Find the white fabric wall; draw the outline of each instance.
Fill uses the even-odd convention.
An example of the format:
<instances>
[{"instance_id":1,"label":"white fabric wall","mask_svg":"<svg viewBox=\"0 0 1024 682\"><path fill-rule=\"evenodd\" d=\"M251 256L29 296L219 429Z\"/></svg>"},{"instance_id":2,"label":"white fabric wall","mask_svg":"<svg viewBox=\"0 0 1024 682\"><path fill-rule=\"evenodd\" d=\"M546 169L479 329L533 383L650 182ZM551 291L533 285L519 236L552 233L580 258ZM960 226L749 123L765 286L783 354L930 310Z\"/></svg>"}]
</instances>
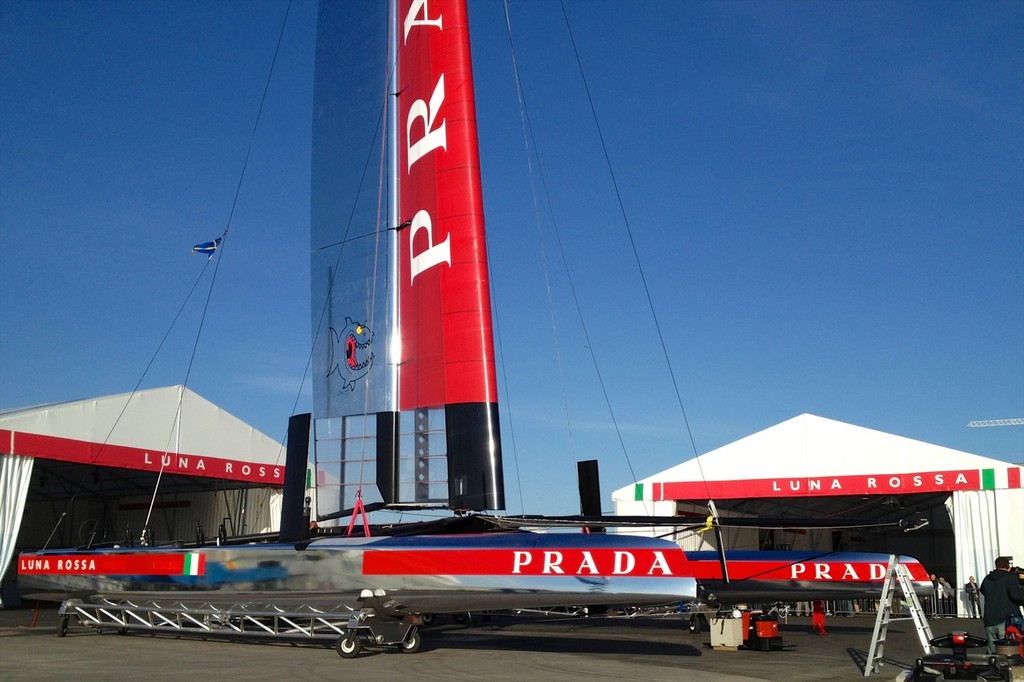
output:
<instances>
[{"instance_id":1,"label":"white fabric wall","mask_svg":"<svg viewBox=\"0 0 1024 682\"><path fill-rule=\"evenodd\" d=\"M615 515L622 516L675 516L675 501L656 501L614 500L615 508ZM610 528L608 532L647 537L662 537L672 529L665 527L622 527L620 528Z\"/></svg>"},{"instance_id":2,"label":"white fabric wall","mask_svg":"<svg viewBox=\"0 0 1024 682\"><path fill-rule=\"evenodd\" d=\"M957 588L961 589L971 575L975 576L979 584L994 565L994 559L998 556L1013 556L1017 566L1024 564L1024 489L1003 489L999 490L963 491L954 492L947 504L952 516L956 546ZM959 603L960 613L964 613L964 604Z\"/></svg>"},{"instance_id":3,"label":"white fabric wall","mask_svg":"<svg viewBox=\"0 0 1024 682\"><path fill-rule=\"evenodd\" d=\"M273 531L279 529L280 503L273 500L281 494L275 489L265 488L236 489L162 495L158 499L149 521L156 542L172 540L192 541L195 537L197 521L201 524L207 539L212 542L217 535L220 522L225 523L228 534L248 534ZM133 510L117 510L106 527L108 539L121 539L124 529L130 527L136 540L145 524L151 495L118 497L118 505L133 505ZM179 508L160 507L160 503L171 501L188 504ZM243 508L245 528L241 528Z\"/></svg>"},{"instance_id":4,"label":"white fabric wall","mask_svg":"<svg viewBox=\"0 0 1024 682\"><path fill-rule=\"evenodd\" d=\"M34 458L16 455L0 456L0 579L5 574L13 557L29 488L33 466ZM0 608L4 607L0 596Z\"/></svg>"},{"instance_id":5,"label":"white fabric wall","mask_svg":"<svg viewBox=\"0 0 1024 682\"><path fill-rule=\"evenodd\" d=\"M269 518L265 519L261 516L261 520L265 520L266 525L258 531L263 533L276 532L280 530L280 522L282 509L283 493L280 489L269 492L269 500L267 501Z\"/></svg>"}]
</instances>

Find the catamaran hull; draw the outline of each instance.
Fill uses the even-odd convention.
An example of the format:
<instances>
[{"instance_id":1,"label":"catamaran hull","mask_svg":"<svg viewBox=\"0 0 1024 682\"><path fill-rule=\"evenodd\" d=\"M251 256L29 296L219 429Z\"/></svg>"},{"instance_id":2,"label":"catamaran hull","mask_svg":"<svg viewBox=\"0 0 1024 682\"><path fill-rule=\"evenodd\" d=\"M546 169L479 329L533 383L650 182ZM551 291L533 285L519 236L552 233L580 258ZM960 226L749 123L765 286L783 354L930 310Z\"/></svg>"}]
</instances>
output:
<instances>
[{"instance_id":1,"label":"catamaran hull","mask_svg":"<svg viewBox=\"0 0 1024 682\"><path fill-rule=\"evenodd\" d=\"M714 551L686 552L688 564L700 587L702 598L714 597L718 601L725 603L779 601L800 601L819 599L878 597L886 575L889 555L874 553L851 552L747 551L726 551L729 580L724 581L719 554ZM908 567L915 593L922 596L932 594L933 587L926 569L913 557L901 556L898 561Z\"/></svg>"},{"instance_id":2,"label":"catamaran hull","mask_svg":"<svg viewBox=\"0 0 1024 682\"><path fill-rule=\"evenodd\" d=\"M682 552L670 541L630 536L523 532L476 535L321 539L302 544L258 544L187 549L108 549L85 551L48 551L20 555L18 564L20 589L28 597L58 600L68 599L157 600L229 606L240 603L267 603L282 608L316 606L325 608L352 607L363 590L383 590L407 613L434 613L573 605L642 605L675 603L713 596L723 602L848 598L878 596L889 556L869 553L726 552L730 581L724 581L717 552ZM917 594L930 594L932 586L922 565L910 557L900 559L909 568Z\"/></svg>"},{"instance_id":3,"label":"catamaran hull","mask_svg":"<svg viewBox=\"0 0 1024 682\"><path fill-rule=\"evenodd\" d=\"M637 537L525 533L470 536L353 538L326 538L299 545L261 544L188 549L107 549L87 551L49 551L19 555L19 587L27 597L50 599L97 599L167 601L228 606L240 603L266 603L282 608L309 606L328 608L354 607L362 590L385 591L405 613L437 613L566 605L632 605L676 603L696 598L696 582L686 569L685 557L672 542Z\"/></svg>"}]
</instances>

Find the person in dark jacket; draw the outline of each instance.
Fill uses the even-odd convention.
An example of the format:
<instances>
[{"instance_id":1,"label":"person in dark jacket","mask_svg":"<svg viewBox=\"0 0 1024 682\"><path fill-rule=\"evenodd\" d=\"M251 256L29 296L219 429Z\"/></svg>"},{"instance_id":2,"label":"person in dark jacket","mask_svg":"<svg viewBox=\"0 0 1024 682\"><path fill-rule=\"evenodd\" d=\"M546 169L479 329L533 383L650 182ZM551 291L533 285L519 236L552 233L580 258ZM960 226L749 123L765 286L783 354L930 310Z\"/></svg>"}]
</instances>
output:
<instances>
[{"instance_id":1,"label":"person in dark jacket","mask_svg":"<svg viewBox=\"0 0 1024 682\"><path fill-rule=\"evenodd\" d=\"M1020 607L1024 605L1024 592L1016 574L1010 572L1011 564L1009 557L998 557L995 561L995 569L984 578L979 589L984 598L983 620L988 641L987 650L988 654L995 654L995 640L1001 639L1006 617L1020 615Z\"/></svg>"},{"instance_id":2,"label":"person in dark jacket","mask_svg":"<svg viewBox=\"0 0 1024 682\"><path fill-rule=\"evenodd\" d=\"M978 591L979 587L974 576L970 576L968 582L964 585L964 590L970 618L977 618L979 615L979 596Z\"/></svg>"}]
</instances>

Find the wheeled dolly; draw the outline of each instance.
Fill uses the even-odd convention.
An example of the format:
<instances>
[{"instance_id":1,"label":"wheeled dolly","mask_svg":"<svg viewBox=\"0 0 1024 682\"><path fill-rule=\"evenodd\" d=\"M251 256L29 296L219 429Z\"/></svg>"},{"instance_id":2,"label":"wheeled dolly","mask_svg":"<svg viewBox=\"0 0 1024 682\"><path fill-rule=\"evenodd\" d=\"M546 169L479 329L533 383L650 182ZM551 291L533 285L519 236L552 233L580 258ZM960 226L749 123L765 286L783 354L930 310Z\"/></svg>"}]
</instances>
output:
<instances>
[{"instance_id":1,"label":"wheeled dolly","mask_svg":"<svg viewBox=\"0 0 1024 682\"><path fill-rule=\"evenodd\" d=\"M934 638L929 642L933 647L952 649L952 654L931 654L918 658L910 678L915 682L936 682L940 680L995 680L1006 682L1012 681L1012 671L1003 656L990 655L985 657L967 655L967 649L986 646L988 640L961 632L953 632Z\"/></svg>"},{"instance_id":2,"label":"wheeled dolly","mask_svg":"<svg viewBox=\"0 0 1024 682\"><path fill-rule=\"evenodd\" d=\"M419 649L422 641L420 631L423 621L419 614L409 614L404 612L396 601L389 599L383 589L373 592L364 589L359 599L362 604L360 610L352 614L345 632L336 642L335 648L342 658L353 658L358 656L364 646L397 646L403 653L416 653Z\"/></svg>"}]
</instances>

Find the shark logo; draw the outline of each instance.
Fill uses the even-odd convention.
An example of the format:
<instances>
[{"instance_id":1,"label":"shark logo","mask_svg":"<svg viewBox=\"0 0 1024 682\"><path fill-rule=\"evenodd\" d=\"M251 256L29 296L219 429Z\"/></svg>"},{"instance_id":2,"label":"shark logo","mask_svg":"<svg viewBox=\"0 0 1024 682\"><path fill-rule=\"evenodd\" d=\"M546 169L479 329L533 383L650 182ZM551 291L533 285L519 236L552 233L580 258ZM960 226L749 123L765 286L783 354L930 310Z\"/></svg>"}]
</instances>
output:
<instances>
[{"instance_id":1,"label":"shark logo","mask_svg":"<svg viewBox=\"0 0 1024 682\"><path fill-rule=\"evenodd\" d=\"M372 364L374 357L371 347L373 332L365 323L359 323L346 316L345 326L340 333L333 328L330 329L331 339L328 377L336 372L342 380L342 391L354 391L356 382L366 376Z\"/></svg>"}]
</instances>

